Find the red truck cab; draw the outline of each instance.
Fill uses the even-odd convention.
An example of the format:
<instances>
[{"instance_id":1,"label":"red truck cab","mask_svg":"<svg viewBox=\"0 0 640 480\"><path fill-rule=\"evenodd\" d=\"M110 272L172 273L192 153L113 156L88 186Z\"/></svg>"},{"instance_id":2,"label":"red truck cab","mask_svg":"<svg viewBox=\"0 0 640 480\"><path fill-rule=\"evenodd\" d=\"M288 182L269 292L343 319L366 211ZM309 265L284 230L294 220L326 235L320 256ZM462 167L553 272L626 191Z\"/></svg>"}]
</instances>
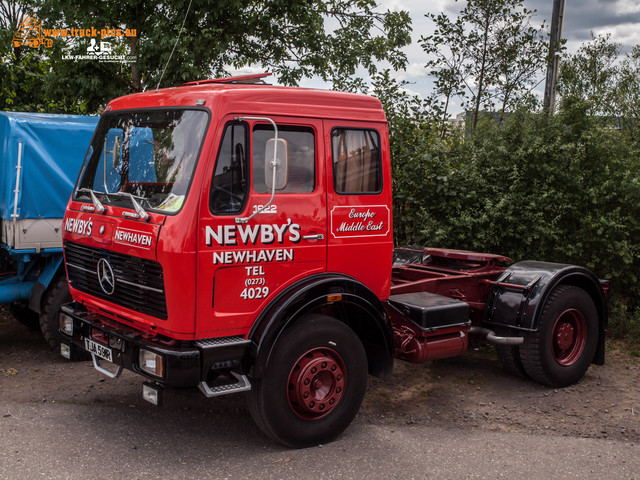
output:
<instances>
[{"instance_id":1,"label":"red truck cab","mask_svg":"<svg viewBox=\"0 0 640 480\"><path fill-rule=\"evenodd\" d=\"M161 403L163 386L198 387L209 397L246 390L253 418L266 434L287 445L302 446L329 440L346 428L358 411L366 387L367 375L390 373L394 355L413 362L458 355L466 349L468 335L492 333L496 343L515 352L528 336L538 333L550 292L560 284L582 289L577 301L589 304L561 314L550 329L556 351L538 353L539 381L555 385L575 381L603 352L606 312L602 283L583 268L550 264L504 269L506 258L447 251L403 251L421 257L408 262L393 256L390 157L386 119L379 100L364 95L264 85L258 76L200 82L118 98L109 103L96 130L64 219L64 254L73 303L61 308L62 355L71 357L76 349L89 351L96 368L114 378L125 368L146 377L142 395L153 403ZM573 371L568 378L540 364L549 355ZM524 298L532 313L515 312L512 304ZM501 337L486 328L497 324L506 335ZM513 352L510 358L516 365L520 357Z\"/></svg>"}]
</instances>

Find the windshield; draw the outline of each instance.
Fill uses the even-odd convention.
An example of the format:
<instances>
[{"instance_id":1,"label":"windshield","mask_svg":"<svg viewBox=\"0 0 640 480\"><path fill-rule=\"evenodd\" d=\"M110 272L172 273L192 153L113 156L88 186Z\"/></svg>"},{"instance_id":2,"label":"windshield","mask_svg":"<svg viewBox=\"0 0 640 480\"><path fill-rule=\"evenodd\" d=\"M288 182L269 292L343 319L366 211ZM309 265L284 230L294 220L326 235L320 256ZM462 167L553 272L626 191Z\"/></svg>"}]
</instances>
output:
<instances>
[{"instance_id":1,"label":"windshield","mask_svg":"<svg viewBox=\"0 0 640 480\"><path fill-rule=\"evenodd\" d=\"M189 188L208 122L208 114L201 110L190 110L173 109L162 111L158 110L115 112L105 114L99 124L78 184L76 199L91 201L90 189L105 206L132 207L132 195L145 210L158 210L164 213L174 213L180 210Z\"/></svg>"}]
</instances>

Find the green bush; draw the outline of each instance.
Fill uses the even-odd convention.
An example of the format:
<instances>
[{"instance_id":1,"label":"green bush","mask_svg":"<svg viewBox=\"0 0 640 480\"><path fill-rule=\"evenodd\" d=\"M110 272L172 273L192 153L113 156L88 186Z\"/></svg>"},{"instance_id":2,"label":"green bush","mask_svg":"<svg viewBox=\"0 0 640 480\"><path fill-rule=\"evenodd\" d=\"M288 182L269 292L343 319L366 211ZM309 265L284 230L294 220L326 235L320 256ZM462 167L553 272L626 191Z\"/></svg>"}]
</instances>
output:
<instances>
[{"instance_id":1,"label":"green bush","mask_svg":"<svg viewBox=\"0 0 640 480\"><path fill-rule=\"evenodd\" d=\"M636 318L640 300L638 241L640 237L640 173L637 146L629 142L621 132L601 125L597 118L588 117L584 103L566 99L558 116L549 118L524 112L513 113L499 125L491 118L484 119L473 132L461 130L443 142L428 135L412 145L420 147L420 153L405 144L410 135L400 139L392 138L394 180L396 240L397 244L415 244L498 253L509 256L516 261L530 259L579 264L612 281L612 291L631 317Z\"/></svg>"}]
</instances>

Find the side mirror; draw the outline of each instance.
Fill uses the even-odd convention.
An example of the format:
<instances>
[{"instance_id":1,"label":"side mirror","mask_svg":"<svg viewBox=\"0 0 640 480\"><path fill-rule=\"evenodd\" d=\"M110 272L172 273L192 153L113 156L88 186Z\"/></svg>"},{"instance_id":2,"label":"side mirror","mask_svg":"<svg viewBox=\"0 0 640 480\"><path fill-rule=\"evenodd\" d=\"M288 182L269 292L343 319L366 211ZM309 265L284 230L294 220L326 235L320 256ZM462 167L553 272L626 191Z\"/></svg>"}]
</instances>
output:
<instances>
[{"instance_id":1,"label":"side mirror","mask_svg":"<svg viewBox=\"0 0 640 480\"><path fill-rule=\"evenodd\" d=\"M111 150L107 150L107 146L109 138L105 139L103 150L104 152L105 163L104 167L106 172L107 164L107 155L111 155L112 161L112 167L115 171L118 168L120 160L120 155L121 139L120 135L115 135L113 138L113 146Z\"/></svg>"},{"instance_id":2,"label":"side mirror","mask_svg":"<svg viewBox=\"0 0 640 480\"><path fill-rule=\"evenodd\" d=\"M288 178L288 159L289 155L287 141L281 138L271 138L266 142L265 157L265 183L269 191L282 190L287 186ZM274 175L275 168L275 177Z\"/></svg>"},{"instance_id":3,"label":"side mirror","mask_svg":"<svg viewBox=\"0 0 640 480\"><path fill-rule=\"evenodd\" d=\"M115 136L114 140L113 151L111 152L113 161L113 170L117 170L119 165L120 159L120 151L121 137L119 136Z\"/></svg>"}]
</instances>

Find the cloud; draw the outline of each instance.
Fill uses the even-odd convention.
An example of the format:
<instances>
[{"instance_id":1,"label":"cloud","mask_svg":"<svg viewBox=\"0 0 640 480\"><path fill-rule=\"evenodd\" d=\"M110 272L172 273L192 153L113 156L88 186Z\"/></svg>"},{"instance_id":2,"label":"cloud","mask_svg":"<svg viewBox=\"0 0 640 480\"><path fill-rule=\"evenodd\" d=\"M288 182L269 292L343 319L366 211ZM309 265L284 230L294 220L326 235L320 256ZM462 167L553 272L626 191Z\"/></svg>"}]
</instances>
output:
<instances>
[{"instance_id":1,"label":"cloud","mask_svg":"<svg viewBox=\"0 0 640 480\"><path fill-rule=\"evenodd\" d=\"M628 51L632 46L640 44L640 0L566 0L563 33L563 37L567 39L567 53L575 53L583 43L591 40L591 32L597 35L610 33L613 41L624 44L624 51ZM419 37L429 35L433 32L433 22L423 16L427 13L439 14L443 12L454 18L465 5L466 1L444 0L378 0L379 11L394 10L407 10L411 16L413 29L412 44L404 49L409 63L405 72L400 72L396 75L398 79L410 82L406 89L425 98L433 91L433 81L424 66L428 58L418 43ZM549 29L551 20L553 0L524 0L524 6L528 9L537 11L532 20L532 25L539 25L544 21ZM360 73L366 78L366 72ZM310 86L317 86L314 82ZM535 94L542 94L536 90Z\"/></svg>"},{"instance_id":2,"label":"cloud","mask_svg":"<svg viewBox=\"0 0 640 480\"><path fill-rule=\"evenodd\" d=\"M423 15L429 12L438 12L457 13L460 9L460 2L457 3L451 0L432 0L427 3L422 0L381 0L377 3L382 9L395 11L400 10L405 10L410 12L413 18L415 12L416 15Z\"/></svg>"},{"instance_id":3,"label":"cloud","mask_svg":"<svg viewBox=\"0 0 640 480\"><path fill-rule=\"evenodd\" d=\"M429 75L424 63L417 63L415 62L408 65L406 71L406 77L411 77L415 78L428 77Z\"/></svg>"},{"instance_id":4,"label":"cloud","mask_svg":"<svg viewBox=\"0 0 640 480\"><path fill-rule=\"evenodd\" d=\"M628 51L634 46L640 44L640 29L638 28L638 24L626 23L613 26L614 27L597 28L592 31L596 35L604 35L608 33L611 34L612 41L623 44L623 51Z\"/></svg>"},{"instance_id":5,"label":"cloud","mask_svg":"<svg viewBox=\"0 0 640 480\"><path fill-rule=\"evenodd\" d=\"M613 38L617 41L636 38L633 31L637 31L640 26L640 2L636 0L584 0L579 2L571 1L566 1L563 30L563 35L569 42L569 46L578 47L581 42L590 40L592 31L599 33L610 33L621 36L621 39ZM548 0L525 0L524 4L527 8L537 10L536 18L551 23L551 19L553 2Z\"/></svg>"}]
</instances>

